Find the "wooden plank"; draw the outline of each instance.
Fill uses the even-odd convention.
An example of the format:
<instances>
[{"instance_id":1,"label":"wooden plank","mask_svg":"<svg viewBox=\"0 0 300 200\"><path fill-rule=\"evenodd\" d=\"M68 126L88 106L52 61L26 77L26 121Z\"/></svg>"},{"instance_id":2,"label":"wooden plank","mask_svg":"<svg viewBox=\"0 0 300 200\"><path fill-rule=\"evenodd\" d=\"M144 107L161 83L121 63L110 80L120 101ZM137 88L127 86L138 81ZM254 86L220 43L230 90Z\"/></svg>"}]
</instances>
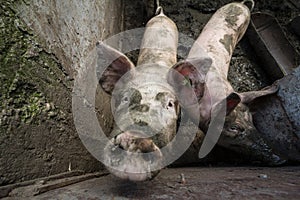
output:
<instances>
[{"instance_id":1,"label":"wooden plank","mask_svg":"<svg viewBox=\"0 0 300 200\"><path fill-rule=\"evenodd\" d=\"M8 185L0 187L0 198L2 198L8 196L11 191L16 188L23 187L35 184L35 183L43 181L45 182L60 179L74 176L78 176L84 174L84 172L80 170L73 170L75 171L71 171L54 175L47 177L31 180L18 183Z\"/></svg>"}]
</instances>

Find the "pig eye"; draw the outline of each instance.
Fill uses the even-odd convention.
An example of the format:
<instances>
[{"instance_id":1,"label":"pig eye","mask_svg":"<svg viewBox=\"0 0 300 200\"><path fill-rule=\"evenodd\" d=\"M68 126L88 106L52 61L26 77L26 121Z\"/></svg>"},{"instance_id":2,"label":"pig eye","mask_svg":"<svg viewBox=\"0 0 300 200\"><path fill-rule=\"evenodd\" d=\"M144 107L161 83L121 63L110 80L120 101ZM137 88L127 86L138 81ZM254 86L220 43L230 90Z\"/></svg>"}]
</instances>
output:
<instances>
[{"instance_id":1,"label":"pig eye","mask_svg":"<svg viewBox=\"0 0 300 200\"><path fill-rule=\"evenodd\" d=\"M168 103L167 108L173 108L174 107L174 103L171 99Z\"/></svg>"},{"instance_id":2,"label":"pig eye","mask_svg":"<svg viewBox=\"0 0 300 200\"><path fill-rule=\"evenodd\" d=\"M244 132L244 128L243 128L237 124L232 125L229 129L229 131L238 132Z\"/></svg>"},{"instance_id":3,"label":"pig eye","mask_svg":"<svg viewBox=\"0 0 300 200\"><path fill-rule=\"evenodd\" d=\"M123 103L127 103L129 100L130 99L126 96L124 97L123 97L122 101Z\"/></svg>"}]
</instances>

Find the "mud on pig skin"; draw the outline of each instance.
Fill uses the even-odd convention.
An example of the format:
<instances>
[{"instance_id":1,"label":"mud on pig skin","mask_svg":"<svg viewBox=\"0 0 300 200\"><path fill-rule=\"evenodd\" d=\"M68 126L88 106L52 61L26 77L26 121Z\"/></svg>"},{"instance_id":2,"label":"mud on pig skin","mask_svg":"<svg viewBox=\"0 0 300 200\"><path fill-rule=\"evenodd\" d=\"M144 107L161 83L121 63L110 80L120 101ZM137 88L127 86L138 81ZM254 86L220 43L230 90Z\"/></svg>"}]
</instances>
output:
<instances>
[{"instance_id":1,"label":"mud on pig skin","mask_svg":"<svg viewBox=\"0 0 300 200\"><path fill-rule=\"evenodd\" d=\"M151 165L160 169L162 158L161 148L170 142L176 133L176 126L179 110L178 105L173 88L167 82L166 75L171 68L176 62L178 38L177 28L173 21L166 17L161 10L159 15L155 16L147 23L140 50L140 54L138 58L137 67L122 53L101 42L97 44L98 57L107 58L113 61L107 69L105 69L99 82L104 91L112 95L115 120L114 128L110 135L111 140L106 146L104 152L104 159L108 165L107 168L115 175L121 178L136 181L141 181L153 178L159 172L149 165Z\"/></svg>"},{"instance_id":2,"label":"mud on pig skin","mask_svg":"<svg viewBox=\"0 0 300 200\"><path fill-rule=\"evenodd\" d=\"M221 106L226 105L226 115L224 127L219 139L218 144L258 160L265 164L272 165L282 164L285 160L274 154L272 149L268 146L257 130L252 121L252 116L248 108L245 104L247 104L259 97L272 94L278 90L276 86L268 87L260 91L247 92L239 94L235 92L227 79L228 70L233 51L237 43L243 36L247 28L250 21L250 9L243 3L230 3L220 8L211 18L208 22L192 47L186 59L174 66L174 69L189 79L190 85L179 88L177 84L179 82L174 74L169 74L169 83L180 89L176 91L178 95L190 92L189 87L191 87L197 95L197 101L191 98L184 102L180 102L182 107L190 116L193 119L198 119L198 113L194 110L200 110L200 123L196 120L193 121L206 133L212 120L211 116L217 115L216 110ZM200 58L211 64L210 68L195 61ZM205 137L211 137L210 135Z\"/></svg>"}]
</instances>

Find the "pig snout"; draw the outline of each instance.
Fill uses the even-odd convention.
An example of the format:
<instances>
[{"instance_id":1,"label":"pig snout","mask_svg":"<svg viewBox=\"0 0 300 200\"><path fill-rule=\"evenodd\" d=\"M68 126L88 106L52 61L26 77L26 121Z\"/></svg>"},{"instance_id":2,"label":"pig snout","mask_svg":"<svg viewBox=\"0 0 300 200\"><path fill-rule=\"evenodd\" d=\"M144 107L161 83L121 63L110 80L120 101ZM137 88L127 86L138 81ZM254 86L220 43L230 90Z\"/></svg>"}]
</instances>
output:
<instances>
[{"instance_id":1,"label":"pig snout","mask_svg":"<svg viewBox=\"0 0 300 200\"><path fill-rule=\"evenodd\" d=\"M159 171L157 170L152 171L151 166L160 166L162 159L162 155L159 149L150 138L145 138L141 133L134 131L126 131L111 139L109 143L106 146L104 152L104 158L109 165L108 170L113 174L118 177L126 180L137 181L142 181L149 180L153 178L157 175Z\"/></svg>"}]
</instances>

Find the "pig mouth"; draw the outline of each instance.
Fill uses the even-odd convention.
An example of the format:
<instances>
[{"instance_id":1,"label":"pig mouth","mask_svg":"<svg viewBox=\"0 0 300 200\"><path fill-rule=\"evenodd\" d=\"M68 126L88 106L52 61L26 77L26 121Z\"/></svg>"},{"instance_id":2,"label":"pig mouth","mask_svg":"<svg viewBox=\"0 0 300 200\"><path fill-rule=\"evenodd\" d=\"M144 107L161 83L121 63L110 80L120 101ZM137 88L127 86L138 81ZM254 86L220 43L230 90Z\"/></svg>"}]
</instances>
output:
<instances>
[{"instance_id":1,"label":"pig mouth","mask_svg":"<svg viewBox=\"0 0 300 200\"><path fill-rule=\"evenodd\" d=\"M118 177L122 179L133 181L141 181L150 180L156 176L159 172L159 170L153 170L153 166L160 166L162 161L162 154L159 148L155 144L151 138L147 138L142 132L135 130L128 130L130 131L125 131L112 138L106 146L104 150L104 158L106 162L107 168L111 173Z\"/></svg>"}]
</instances>

